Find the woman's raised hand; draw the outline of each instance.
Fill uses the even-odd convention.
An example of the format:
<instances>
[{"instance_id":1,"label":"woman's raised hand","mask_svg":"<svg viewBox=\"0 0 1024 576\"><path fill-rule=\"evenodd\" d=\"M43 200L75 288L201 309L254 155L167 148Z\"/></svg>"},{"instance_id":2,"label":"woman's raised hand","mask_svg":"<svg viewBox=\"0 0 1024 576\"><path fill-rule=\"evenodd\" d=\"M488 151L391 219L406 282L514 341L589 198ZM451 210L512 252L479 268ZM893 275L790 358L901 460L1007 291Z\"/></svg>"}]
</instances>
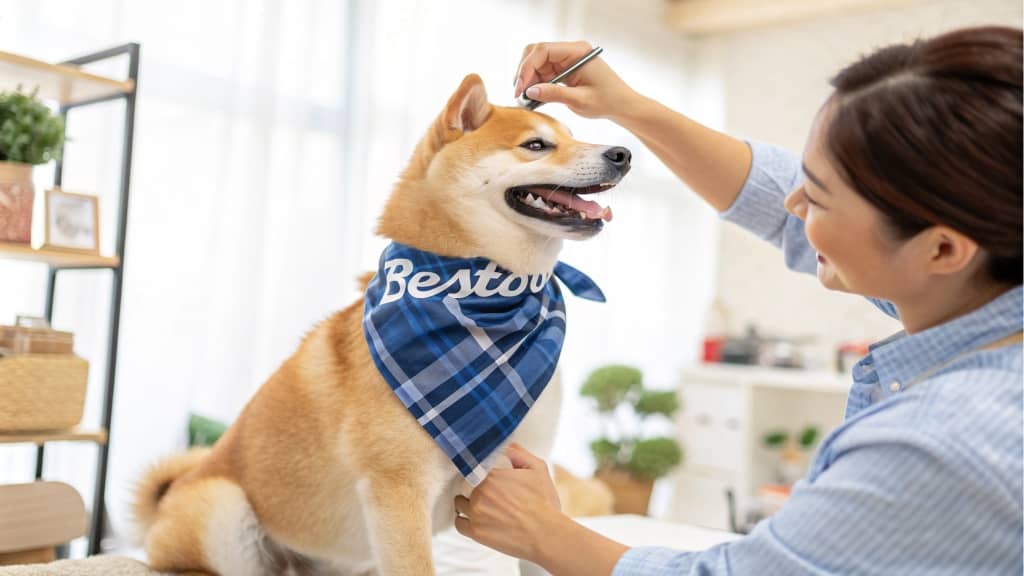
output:
<instances>
[{"instance_id":1,"label":"woman's raised hand","mask_svg":"<svg viewBox=\"0 0 1024 576\"><path fill-rule=\"evenodd\" d=\"M563 82L565 86L546 83L588 53L593 48L588 42L543 42L526 46L516 77L514 96L518 97L524 90L529 98L542 102L555 102L564 104L577 114L584 117L613 119L619 113L628 109L632 99L638 96L600 57L595 58L570 75Z\"/></svg>"}]
</instances>

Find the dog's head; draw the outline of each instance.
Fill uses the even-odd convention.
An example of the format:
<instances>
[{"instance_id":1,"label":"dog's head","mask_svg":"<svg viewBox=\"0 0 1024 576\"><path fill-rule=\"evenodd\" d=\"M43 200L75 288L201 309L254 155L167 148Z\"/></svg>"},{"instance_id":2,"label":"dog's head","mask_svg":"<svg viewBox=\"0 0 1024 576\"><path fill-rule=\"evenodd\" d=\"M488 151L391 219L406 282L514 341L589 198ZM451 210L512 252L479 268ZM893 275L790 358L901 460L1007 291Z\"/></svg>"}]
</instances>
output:
<instances>
[{"instance_id":1,"label":"dog's head","mask_svg":"<svg viewBox=\"0 0 1024 576\"><path fill-rule=\"evenodd\" d=\"M586 196L613 188L630 169L630 151L623 147L590 144L576 141L566 127L547 115L523 109L493 106L488 101L482 81L474 74L466 77L420 143L384 209L378 232L399 242L448 256L461 257L484 256L516 274L550 272L564 239L585 239L595 236L611 218L611 211Z\"/></svg>"}]
</instances>

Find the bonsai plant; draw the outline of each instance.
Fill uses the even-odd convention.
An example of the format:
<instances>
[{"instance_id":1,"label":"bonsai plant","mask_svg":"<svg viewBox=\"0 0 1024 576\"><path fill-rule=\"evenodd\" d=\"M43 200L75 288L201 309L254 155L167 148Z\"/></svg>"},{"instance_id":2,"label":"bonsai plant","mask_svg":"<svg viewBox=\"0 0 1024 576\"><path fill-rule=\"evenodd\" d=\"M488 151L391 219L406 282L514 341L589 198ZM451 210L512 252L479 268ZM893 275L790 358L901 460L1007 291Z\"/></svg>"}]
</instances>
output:
<instances>
[{"instance_id":1,"label":"bonsai plant","mask_svg":"<svg viewBox=\"0 0 1024 576\"><path fill-rule=\"evenodd\" d=\"M682 454L679 444L672 437L648 437L644 434L647 422L653 417L671 418L680 406L675 391L653 391L644 388L641 371L634 367L622 365L609 365L593 370L580 390L581 396L593 400L602 422L603 435L589 444L597 466L595 476L608 484L616 497L615 512L646 514L654 480L665 475L681 462Z\"/></svg>"},{"instance_id":2,"label":"bonsai plant","mask_svg":"<svg viewBox=\"0 0 1024 576\"><path fill-rule=\"evenodd\" d=\"M59 159L64 143L64 118L55 114L37 99L38 89L26 94L20 87L14 91L0 92L0 241L15 242L28 244L31 240L31 223L34 192L32 180L32 166Z\"/></svg>"},{"instance_id":3,"label":"bonsai plant","mask_svg":"<svg viewBox=\"0 0 1024 576\"><path fill-rule=\"evenodd\" d=\"M806 426L795 437L785 430L776 430L766 433L762 440L765 447L771 450L781 450L779 467L776 474L780 482L786 485L791 485L804 475L806 464L806 455L815 445L819 436L819 429L814 426Z\"/></svg>"}]
</instances>

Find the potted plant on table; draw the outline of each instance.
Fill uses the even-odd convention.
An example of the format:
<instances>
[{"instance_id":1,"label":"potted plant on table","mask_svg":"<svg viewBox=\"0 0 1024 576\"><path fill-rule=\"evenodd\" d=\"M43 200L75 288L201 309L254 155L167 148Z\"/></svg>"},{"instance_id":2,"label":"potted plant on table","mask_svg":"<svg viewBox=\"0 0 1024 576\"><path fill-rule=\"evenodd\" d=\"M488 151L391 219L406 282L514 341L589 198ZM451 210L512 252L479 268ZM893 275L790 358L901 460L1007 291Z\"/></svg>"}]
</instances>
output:
<instances>
[{"instance_id":1,"label":"potted plant on table","mask_svg":"<svg viewBox=\"0 0 1024 576\"><path fill-rule=\"evenodd\" d=\"M780 429L767 432L762 439L764 446L771 450L780 450L780 458L776 474L777 480L787 486L791 486L806 473L807 463L807 454L813 449L820 435L819 430L816 426L810 425L803 428L798 435L793 435L789 431Z\"/></svg>"},{"instance_id":2,"label":"potted plant on table","mask_svg":"<svg viewBox=\"0 0 1024 576\"><path fill-rule=\"evenodd\" d=\"M644 389L641 371L634 367L622 365L610 365L599 368L591 373L580 390L582 396L593 400L602 422L603 435L589 444L597 465L595 477L606 483L615 495L615 513L646 514L654 481L670 472L682 460L682 452L677 441L671 437L657 436L647 437L643 434L646 422L652 418L662 417L670 419L680 406L675 391L657 391Z\"/></svg>"},{"instance_id":3,"label":"potted plant on table","mask_svg":"<svg viewBox=\"0 0 1024 576\"><path fill-rule=\"evenodd\" d=\"M64 144L64 122L62 117L55 114L37 99L37 89L31 93L22 92L19 86L19 90L0 92L0 242L30 243L34 188L32 180L32 166L59 159Z\"/></svg>"}]
</instances>

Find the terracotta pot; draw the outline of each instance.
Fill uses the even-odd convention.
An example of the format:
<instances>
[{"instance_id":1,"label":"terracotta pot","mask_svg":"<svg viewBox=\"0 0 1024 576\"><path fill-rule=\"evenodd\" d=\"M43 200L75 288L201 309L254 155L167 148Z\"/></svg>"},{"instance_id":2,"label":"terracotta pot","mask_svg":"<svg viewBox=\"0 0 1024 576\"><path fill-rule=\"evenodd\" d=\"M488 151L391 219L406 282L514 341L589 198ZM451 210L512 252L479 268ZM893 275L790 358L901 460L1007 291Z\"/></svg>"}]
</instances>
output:
<instances>
[{"instance_id":1,"label":"terracotta pot","mask_svg":"<svg viewBox=\"0 0 1024 576\"><path fill-rule=\"evenodd\" d=\"M653 480L637 477L628 472L612 468L607 468L596 471L594 476L609 486L615 497L614 510L616 514L630 514L647 515L648 507L654 483Z\"/></svg>"},{"instance_id":2,"label":"terracotta pot","mask_svg":"<svg viewBox=\"0 0 1024 576\"><path fill-rule=\"evenodd\" d=\"M12 162L0 162L0 242L6 242L26 244L31 244L31 236L34 188L32 178L32 165L28 164Z\"/></svg>"}]
</instances>

